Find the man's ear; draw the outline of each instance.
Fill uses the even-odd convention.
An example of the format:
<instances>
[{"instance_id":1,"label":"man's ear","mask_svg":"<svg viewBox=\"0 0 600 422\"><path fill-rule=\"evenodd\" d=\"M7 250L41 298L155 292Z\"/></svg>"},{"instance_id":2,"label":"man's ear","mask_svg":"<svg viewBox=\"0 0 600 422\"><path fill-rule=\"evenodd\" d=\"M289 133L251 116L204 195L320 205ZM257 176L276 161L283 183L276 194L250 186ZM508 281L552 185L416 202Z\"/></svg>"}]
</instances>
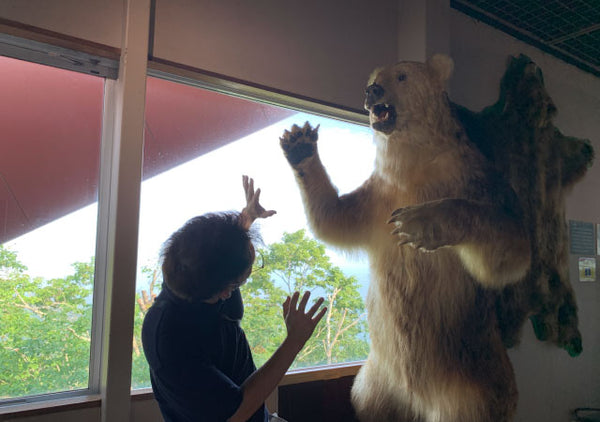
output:
<instances>
[{"instance_id":1,"label":"man's ear","mask_svg":"<svg viewBox=\"0 0 600 422\"><path fill-rule=\"evenodd\" d=\"M431 72L435 75L436 79L440 82L442 86L445 86L451 75L453 71L454 66L454 62L449 56L442 54L436 54L426 61L427 65Z\"/></svg>"}]
</instances>

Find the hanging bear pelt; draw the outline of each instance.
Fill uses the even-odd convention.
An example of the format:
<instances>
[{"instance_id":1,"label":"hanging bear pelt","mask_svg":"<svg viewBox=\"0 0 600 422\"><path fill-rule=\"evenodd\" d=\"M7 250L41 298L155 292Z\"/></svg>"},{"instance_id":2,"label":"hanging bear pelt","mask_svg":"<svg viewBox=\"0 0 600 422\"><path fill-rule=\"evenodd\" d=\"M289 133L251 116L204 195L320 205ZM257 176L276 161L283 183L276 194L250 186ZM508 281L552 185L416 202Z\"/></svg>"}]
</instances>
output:
<instances>
[{"instance_id":1,"label":"hanging bear pelt","mask_svg":"<svg viewBox=\"0 0 600 422\"><path fill-rule=\"evenodd\" d=\"M571 356L576 356L582 352L582 339L578 328L577 307L569 278L568 257L568 230L565 218L565 196L573 185L582 178L593 162L594 152L589 141L563 135L553 124L557 109L545 88L541 70L525 55L508 58L507 69L501 81L499 100L478 114L453 104L457 116L471 139L500 173L506 176L520 203L531 246L531 266L522 282L506 287L499 295L497 305L499 323L505 345L511 347L518 343L523 320L530 317L537 339L552 342L568 351Z\"/></svg>"}]
</instances>

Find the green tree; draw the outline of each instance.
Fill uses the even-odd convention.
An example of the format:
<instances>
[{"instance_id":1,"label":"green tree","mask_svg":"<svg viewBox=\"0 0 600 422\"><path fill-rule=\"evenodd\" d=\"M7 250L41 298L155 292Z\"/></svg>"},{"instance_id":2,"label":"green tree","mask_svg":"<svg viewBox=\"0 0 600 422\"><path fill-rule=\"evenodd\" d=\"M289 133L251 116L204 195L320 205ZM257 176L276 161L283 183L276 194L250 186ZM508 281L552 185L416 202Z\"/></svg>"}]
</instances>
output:
<instances>
[{"instance_id":1,"label":"green tree","mask_svg":"<svg viewBox=\"0 0 600 422\"><path fill-rule=\"evenodd\" d=\"M241 288L245 303L245 315L242 322L251 346L256 363L260 365L268 359L285 337L285 328L281 312L281 305L287 296L296 291L310 290L314 299L323 295L328 310L312 337L297 357L294 367L344 362L366 358L368 351L367 329L364 304L358 290L359 284L355 277L346 277L339 268L332 265L323 244L306 236L305 230L284 234L281 242L272 244L258 252L260 257L248 283Z\"/></svg>"},{"instance_id":2,"label":"green tree","mask_svg":"<svg viewBox=\"0 0 600 422\"><path fill-rule=\"evenodd\" d=\"M0 398L6 398L85 388L88 384L94 265L93 257L88 263L72 263L73 273L63 278L46 279L29 277L25 266L19 261L16 253L0 245ZM353 277L346 277L339 268L332 265L322 244L307 237L305 231L286 233L280 242L259 250L259 257L249 282L242 289L245 305L243 324L258 366L268 359L283 340L286 332L280 308L286 296L296 291L311 290L314 298L324 295L328 311L313 336L296 360L296 367L320 364L327 364L365 358L368 350L364 306L358 291L358 281ZM142 350L141 329L144 317L159 291L162 277L158 263L142 268L141 288L136 295L132 365L132 388L149 386L148 366Z\"/></svg>"},{"instance_id":3,"label":"green tree","mask_svg":"<svg viewBox=\"0 0 600 422\"><path fill-rule=\"evenodd\" d=\"M93 286L94 259L87 263L76 263L72 265L74 273L66 277L47 280L37 277L32 279L26 272L27 268L19 262L16 253L0 245L0 398L5 398L84 388L88 385L92 307L91 299Z\"/></svg>"},{"instance_id":4,"label":"green tree","mask_svg":"<svg viewBox=\"0 0 600 422\"><path fill-rule=\"evenodd\" d=\"M75 274L62 278L45 280L27 275L27 268L19 262L17 254L0 245L0 398L7 398L84 388L88 386L94 262L71 264ZM142 350L141 329L144 316L160 289L161 274L157 265L153 267L143 267L142 272L144 289L136 293L132 365L132 388L150 386L148 367Z\"/></svg>"},{"instance_id":5,"label":"green tree","mask_svg":"<svg viewBox=\"0 0 600 422\"><path fill-rule=\"evenodd\" d=\"M138 285L145 287L139 290L136 294L136 299L134 319L134 329L132 359L132 388L150 387L150 383L149 368L143 352L143 348L141 338L141 331L144 318L148 310L152 305L159 292L162 281L162 274L157 262L153 265L142 267L142 280L138 280Z\"/></svg>"}]
</instances>

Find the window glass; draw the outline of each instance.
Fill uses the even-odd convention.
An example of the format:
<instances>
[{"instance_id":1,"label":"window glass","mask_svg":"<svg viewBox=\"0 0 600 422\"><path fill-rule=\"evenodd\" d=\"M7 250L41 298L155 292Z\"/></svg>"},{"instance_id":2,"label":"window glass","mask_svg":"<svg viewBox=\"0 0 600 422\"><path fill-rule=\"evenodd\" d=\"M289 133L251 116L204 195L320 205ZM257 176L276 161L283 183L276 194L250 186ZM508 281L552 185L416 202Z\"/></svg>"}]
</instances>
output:
<instances>
[{"instance_id":1,"label":"window glass","mask_svg":"<svg viewBox=\"0 0 600 422\"><path fill-rule=\"evenodd\" d=\"M374 150L369 129L365 127L258 103L150 77L147 86L146 131L140 221L136 313L133 355L133 388L149 386L149 375L141 344L140 334L143 317L162 287L159 254L163 242L191 217L211 211L241 210L245 204L241 175L250 175L261 190L261 203L268 209L275 209L278 213L269 219L257 221L264 244L260 248L252 275L242 289L245 311L242 323L258 367L265 362L280 344L285 334L281 306L286 296L296 290L311 290L314 297L325 297L329 311L295 362L294 367L322 365L365 359L368 351L368 337L364 302L368 281L367 257L359 255L348 256L332 249L315 239L308 228L299 192L292 172L279 146L279 138L286 128L309 121L313 126L320 125L319 152L332 180L342 194L359 186L373 172Z\"/></svg>"},{"instance_id":2,"label":"window glass","mask_svg":"<svg viewBox=\"0 0 600 422\"><path fill-rule=\"evenodd\" d=\"M7 58L0 57L0 196L0 402L6 402L19 397L88 388L91 334L92 298L97 215L97 205L104 82L101 78Z\"/></svg>"}]
</instances>

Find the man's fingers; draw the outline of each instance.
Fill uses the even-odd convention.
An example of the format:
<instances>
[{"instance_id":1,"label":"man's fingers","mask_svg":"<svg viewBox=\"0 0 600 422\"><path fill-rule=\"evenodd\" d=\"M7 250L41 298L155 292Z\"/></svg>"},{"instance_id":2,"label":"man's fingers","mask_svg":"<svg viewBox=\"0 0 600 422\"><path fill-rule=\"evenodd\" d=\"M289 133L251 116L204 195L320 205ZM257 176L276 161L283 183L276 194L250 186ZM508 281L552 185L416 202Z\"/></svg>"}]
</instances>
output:
<instances>
[{"instance_id":1,"label":"man's fingers","mask_svg":"<svg viewBox=\"0 0 600 422\"><path fill-rule=\"evenodd\" d=\"M308 316L312 318L318 309L322 304L324 302L324 298L321 297L316 301L307 313Z\"/></svg>"},{"instance_id":2,"label":"man's fingers","mask_svg":"<svg viewBox=\"0 0 600 422\"><path fill-rule=\"evenodd\" d=\"M283 311L283 315L284 319L285 319L289 312L290 307L290 303L291 299L288 295L287 297L283 304L282 305Z\"/></svg>"},{"instance_id":3,"label":"man's fingers","mask_svg":"<svg viewBox=\"0 0 600 422\"><path fill-rule=\"evenodd\" d=\"M257 188L255 192L254 187L254 179L246 175L243 175L243 181L246 199L246 206L244 209L250 217L253 220L257 218L266 218L272 216L277 212L274 210L265 210L263 206L258 202L260 201L261 189Z\"/></svg>"},{"instance_id":4,"label":"man's fingers","mask_svg":"<svg viewBox=\"0 0 600 422\"><path fill-rule=\"evenodd\" d=\"M323 317L325 314L327 310L327 307L325 307L321 309L321 311L311 320L313 321L315 326L316 326Z\"/></svg>"},{"instance_id":5,"label":"man's fingers","mask_svg":"<svg viewBox=\"0 0 600 422\"><path fill-rule=\"evenodd\" d=\"M243 184L246 200L247 204L252 196L252 194L253 193L249 192L249 184L252 179L247 176L248 175L243 175Z\"/></svg>"},{"instance_id":6,"label":"man's fingers","mask_svg":"<svg viewBox=\"0 0 600 422\"><path fill-rule=\"evenodd\" d=\"M243 175L243 185L246 196L247 203L248 202L253 198L254 194L254 183L253 179L246 175Z\"/></svg>"},{"instance_id":7,"label":"man's fingers","mask_svg":"<svg viewBox=\"0 0 600 422\"><path fill-rule=\"evenodd\" d=\"M299 305L298 310L302 312L302 313L306 313L305 312L306 305L310 296L310 292L308 291L307 291L304 293Z\"/></svg>"},{"instance_id":8,"label":"man's fingers","mask_svg":"<svg viewBox=\"0 0 600 422\"><path fill-rule=\"evenodd\" d=\"M289 308L294 310L296 309L299 296L299 292L294 292L294 293L291 298L290 305L289 303Z\"/></svg>"}]
</instances>

